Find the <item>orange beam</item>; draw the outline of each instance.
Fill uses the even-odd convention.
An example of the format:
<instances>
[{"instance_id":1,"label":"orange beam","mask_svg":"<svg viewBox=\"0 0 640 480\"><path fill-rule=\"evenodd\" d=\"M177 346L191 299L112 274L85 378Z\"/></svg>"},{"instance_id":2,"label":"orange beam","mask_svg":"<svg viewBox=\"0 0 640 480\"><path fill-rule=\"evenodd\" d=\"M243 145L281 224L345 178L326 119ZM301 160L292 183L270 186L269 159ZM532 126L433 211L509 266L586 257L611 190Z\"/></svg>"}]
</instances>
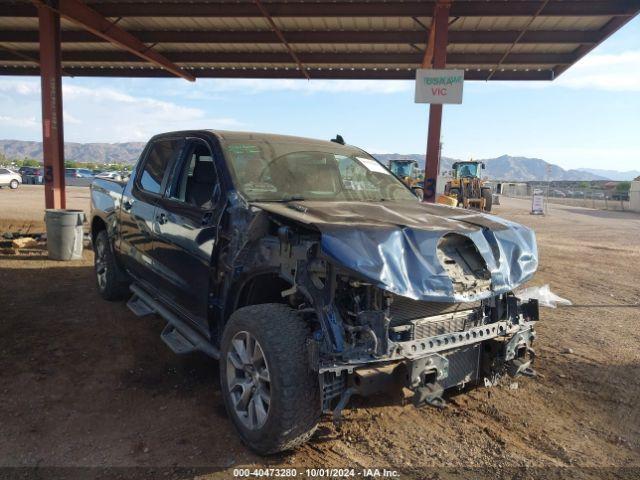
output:
<instances>
[{"instance_id":1,"label":"orange beam","mask_svg":"<svg viewBox=\"0 0 640 480\"><path fill-rule=\"evenodd\" d=\"M422 68L432 68L434 50L435 36L435 29L433 25L434 22L432 20L432 25L429 31L428 43L423 57L422 64Z\"/></svg>"},{"instance_id":2,"label":"orange beam","mask_svg":"<svg viewBox=\"0 0 640 480\"><path fill-rule=\"evenodd\" d=\"M439 104L431 104L429 110L429 116L427 146L424 183L424 194L423 201L433 203L436 199L436 184L439 171L441 129L443 105ZM449 14L451 6L451 1L442 0L437 2L434 8L433 18L430 30L430 37L423 64L425 68L445 69L446 65L446 59L448 40Z\"/></svg>"},{"instance_id":3,"label":"orange beam","mask_svg":"<svg viewBox=\"0 0 640 480\"><path fill-rule=\"evenodd\" d=\"M45 206L49 209L66 209L64 162L64 153L61 74L60 31L60 19L59 14L43 6L38 6L39 22L41 91L42 108L43 142Z\"/></svg>"},{"instance_id":4,"label":"orange beam","mask_svg":"<svg viewBox=\"0 0 640 480\"><path fill-rule=\"evenodd\" d=\"M58 2L48 2L44 0L31 0L40 8L46 7L56 12L61 16L79 25L91 33L135 55L170 72L175 75L190 81L195 81L195 77L182 69L157 52L153 50L131 34L119 27L115 23L108 20L100 14L86 5L81 0L58 0Z\"/></svg>"}]
</instances>

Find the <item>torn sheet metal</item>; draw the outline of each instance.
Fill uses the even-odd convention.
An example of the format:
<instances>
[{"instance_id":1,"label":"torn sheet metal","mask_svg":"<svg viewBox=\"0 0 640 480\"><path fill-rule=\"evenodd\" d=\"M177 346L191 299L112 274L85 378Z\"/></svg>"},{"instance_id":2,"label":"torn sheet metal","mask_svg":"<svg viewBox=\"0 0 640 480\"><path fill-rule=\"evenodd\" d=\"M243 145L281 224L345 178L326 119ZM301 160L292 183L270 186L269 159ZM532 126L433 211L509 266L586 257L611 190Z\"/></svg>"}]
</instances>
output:
<instances>
[{"instance_id":1,"label":"torn sheet metal","mask_svg":"<svg viewBox=\"0 0 640 480\"><path fill-rule=\"evenodd\" d=\"M408 202L334 202L305 201L282 203L260 202L253 205L277 215L317 228L322 234L321 246L324 254L343 267L356 273L383 289L413 299L425 301L460 302L476 301L510 291L530 279L536 271L538 260L536 241L533 231L521 225L493 216L440 205ZM491 279L490 288L472 292L456 292L452 281L440 262L437 255L439 242L446 234L458 234L470 239L485 262Z\"/></svg>"}]
</instances>

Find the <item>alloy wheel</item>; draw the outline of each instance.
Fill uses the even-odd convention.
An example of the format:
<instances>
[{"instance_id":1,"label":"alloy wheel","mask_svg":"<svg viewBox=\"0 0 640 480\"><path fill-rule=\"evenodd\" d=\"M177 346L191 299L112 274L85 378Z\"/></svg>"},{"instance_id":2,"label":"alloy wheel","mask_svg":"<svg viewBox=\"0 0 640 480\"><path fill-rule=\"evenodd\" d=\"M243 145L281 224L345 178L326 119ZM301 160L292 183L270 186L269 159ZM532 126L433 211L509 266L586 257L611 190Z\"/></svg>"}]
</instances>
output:
<instances>
[{"instance_id":1,"label":"alloy wheel","mask_svg":"<svg viewBox=\"0 0 640 480\"><path fill-rule=\"evenodd\" d=\"M98 285L101 290L105 290L107 283L107 270L108 272L106 246L103 241L98 241L96 244L95 263L95 267Z\"/></svg>"},{"instance_id":2,"label":"alloy wheel","mask_svg":"<svg viewBox=\"0 0 640 480\"><path fill-rule=\"evenodd\" d=\"M260 429L265 423L268 417L270 405L270 379L268 366L263 350L256 338L246 331L240 331L233 337L227 356L227 383L232 406L238 418L247 429L254 430Z\"/></svg>"}]
</instances>

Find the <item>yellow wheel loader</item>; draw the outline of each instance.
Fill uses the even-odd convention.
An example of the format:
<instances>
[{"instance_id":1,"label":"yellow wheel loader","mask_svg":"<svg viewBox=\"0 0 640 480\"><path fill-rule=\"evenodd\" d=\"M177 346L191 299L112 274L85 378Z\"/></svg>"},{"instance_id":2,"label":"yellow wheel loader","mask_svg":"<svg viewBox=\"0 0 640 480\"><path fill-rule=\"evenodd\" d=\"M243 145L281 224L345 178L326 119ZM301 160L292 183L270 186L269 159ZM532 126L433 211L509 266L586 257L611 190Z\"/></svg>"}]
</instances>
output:
<instances>
[{"instance_id":1,"label":"yellow wheel loader","mask_svg":"<svg viewBox=\"0 0 640 480\"><path fill-rule=\"evenodd\" d=\"M417 161L410 159L395 159L389 161L389 168L391 172L410 188L419 198L423 198L424 193L423 188L424 184L423 175L419 169L419 166Z\"/></svg>"},{"instance_id":2,"label":"yellow wheel loader","mask_svg":"<svg viewBox=\"0 0 640 480\"><path fill-rule=\"evenodd\" d=\"M471 160L456 162L452 165L452 179L446 183L444 191L445 195L458 199L458 205L467 208L473 208L482 211L490 212L492 207L492 190L481 178L481 170L485 168L485 163L478 161Z\"/></svg>"}]
</instances>

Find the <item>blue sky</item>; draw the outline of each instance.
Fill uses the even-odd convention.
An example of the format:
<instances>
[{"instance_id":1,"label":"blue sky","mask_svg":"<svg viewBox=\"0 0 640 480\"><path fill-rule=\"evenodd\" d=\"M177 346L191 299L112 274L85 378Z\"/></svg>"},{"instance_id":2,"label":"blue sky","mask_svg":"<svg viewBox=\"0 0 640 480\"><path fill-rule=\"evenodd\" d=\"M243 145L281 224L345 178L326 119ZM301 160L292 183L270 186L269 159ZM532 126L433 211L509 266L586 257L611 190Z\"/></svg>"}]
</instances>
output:
<instances>
[{"instance_id":1,"label":"blue sky","mask_svg":"<svg viewBox=\"0 0 640 480\"><path fill-rule=\"evenodd\" d=\"M114 79L64 78L65 141L90 142L144 141L153 134L163 131L190 128L215 128L274 132L328 139L339 133L350 143L374 153L421 153L425 151L428 106L413 103L413 81L339 81L202 79L193 84L180 79ZM567 168L640 169L640 18L636 18L554 82L466 82L463 105L444 106L443 155L456 158L487 158L505 154L542 158ZM40 117L39 79L30 77L0 77L0 139L41 140Z\"/></svg>"}]
</instances>

